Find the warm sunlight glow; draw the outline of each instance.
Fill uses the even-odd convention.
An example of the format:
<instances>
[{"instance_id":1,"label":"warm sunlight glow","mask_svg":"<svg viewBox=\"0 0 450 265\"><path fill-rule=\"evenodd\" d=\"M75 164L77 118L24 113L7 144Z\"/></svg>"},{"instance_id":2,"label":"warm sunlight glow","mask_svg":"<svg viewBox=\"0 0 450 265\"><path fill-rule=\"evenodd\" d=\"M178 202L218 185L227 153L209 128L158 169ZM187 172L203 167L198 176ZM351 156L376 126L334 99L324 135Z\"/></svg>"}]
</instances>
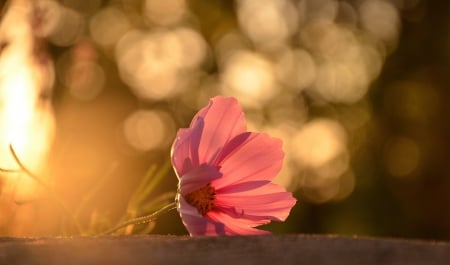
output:
<instances>
[{"instance_id":1,"label":"warm sunlight glow","mask_svg":"<svg viewBox=\"0 0 450 265\"><path fill-rule=\"evenodd\" d=\"M125 120L123 129L126 140L130 146L139 151L146 151L160 147L166 147L175 133L175 126L171 117L166 112L149 110L140 110L133 113Z\"/></svg>"},{"instance_id":2,"label":"warm sunlight glow","mask_svg":"<svg viewBox=\"0 0 450 265\"><path fill-rule=\"evenodd\" d=\"M121 76L126 83L131 86L134 93L139 97L143 99L162 99L171 97L183 91L185 84L184 80L188 77L190 73L195 73L195 70L203 60L206 54L206 45L203 39L198 32L188 28L178 28L174 30L149 32L134 30L127 33L119 42L116 48L116 55Z\"/></svg>"},{"instance_id":3,"label":"warm sunlight glow","mask_svg":"<svg viewBox=\"0 0 450 265\"><path fill-rule=\"evenodd\" d=\"M111 47L116 44L121 37L129 30L130 26L130 22L124 13L119 9L115 7L106 7L101 10L94 15L89 24L90 34L95 42L99 44L107 47Z\"/></svg>"},{"instance_id":4,"label":"warm sunlight glow","mask_svg":"<svg viewBox=\"0 0 450 265\"><path fill-rule=\"evenodd\" d=\"M276 67L276 73L279 80L281 82L293 91L298 92L308 87L315 81L317 74L317 70L315 61L311 54L305 50L301 49L297 49L293 50L287 50L282 54L277 62Z\"/></svg>"},{"instance_id":5,"label":"warm sunlight glow","mask_svg":"<svg viewBox=\"0 0 450 265\"><path fill-rule=\"evenodd\" d=\"M268 46L280 44L287 40L296 28L298 20L297 13L291 1L282 0L278 1L256 0L242 0L238 2L238 17L243 29L254 42L262 46Z\"/></svg>"},{"instance_id":6,"label":"warm sunlight glow","mask_svg":"<svg viewBox=\"0 0 450 265\"><path fill-rule=\"evenodd\" d=\"M400 21L397 9L393 5L390 1L374 0L365 0L360 6L359 10L362 24L364 28L368 30L372 34L376 37L385 42L392 45L396 43L398 35L399 29L399 25Z\"/></svg>"},{"instance_id":7,"label":"warm sunlight glow","mask_svg":"<svg viewBox=\"0 0 450 265\"><path fill-rule=\"evenodd\" d=\"M301 185L307 191L307 195L312 201L323 202L332 199L339 194L345 193L349 194L348 186L341 186L341 182L352 183L353 175L342 175L349 169L349 154L346 146L347 136L342 126L336 121L324 119L316 119L304 125L294 138L291 146L288 147L294 158L305 173ZM341 188L347 188L347 191L340 191Z\"/></svg>"},{"instance_id":8,"label":"warm sunlight glow","mask_svg":"<svg viewBox=\"0 0 450 265\"><path fill-rule=\"evenodd\" d=\"M144 15L148 17L152 22L159 24L165 25L169 25L179 21L186 12L186 5L185 0L163 0L165 1L157 0L146 0L145 2Z\"/></svg>"},{"instance_id":9,"label":"warm sunlight glow","mask_svg":"<svg viewBox=\"0 0 450 265\"><path fill-rule=\"evenodd\" d=\"M223 76L223 81L224 85L223 90L226 95L231 95L239 98L243 105L253 107L257 107L267 102L277 93L278 89L276 82L272 63L258 54L246 51L240 51L232 55L227 62Z\"/></svg>"},{"instance_id":10,"label":"warm sunlight glow","mask_svg":"<svg viewBox=\"0 0 450 265\"><path fill-rule=\"evenodd\" d=\"M50 75L51 71L49 62L43 61L37 61L37 52L35 47L36 43L31 32L30 23L27 19L30 11L29 6L18 0L11 8L1 25L0 33L2 40L8 42L8 46L2 51L0 59L0 158L0 167L5 168L18 168L9 151L8 145L12 144L23 163L36 173L42 172L45 166L47 153L50 145L53 133L53 118L51 109L47 100L41 97L51 85ZM23 175L18 186L17 192L25 194L32 191L35 182Z\"/></svg>"},{"instance_id":11,"label":"warm sunlight glow","mask_svg":"<svg viewBox=\"0 0 450 265\"><path fill-rule=\"evenodd\" d=\"M332 102L353 103L361 99L366 93L370 84L378 75L382 65L383 56L382 50L378 48L376 42L371 42L359 37L360 33L346 26L341 25L325 20L318 20L310 23L305 28L300 34L300 38L311 48L312 54L316 54L316 78L311 90L312 93L318 93L324 100Z\"/></svg>"}]
</instances>

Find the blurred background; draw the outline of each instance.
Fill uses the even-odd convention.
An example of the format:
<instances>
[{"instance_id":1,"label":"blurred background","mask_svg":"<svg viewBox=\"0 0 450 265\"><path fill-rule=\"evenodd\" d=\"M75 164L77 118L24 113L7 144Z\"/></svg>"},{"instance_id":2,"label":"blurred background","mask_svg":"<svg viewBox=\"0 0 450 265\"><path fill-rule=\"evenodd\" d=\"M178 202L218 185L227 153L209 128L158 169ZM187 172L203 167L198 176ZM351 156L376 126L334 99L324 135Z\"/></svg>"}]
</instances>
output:
<instances>
[{"instance_id":1,"label":"blurred background","mask_svg":"<svg viewBox=\"0 0 450 265\"><path fill-rule=\"evenodd\" d=\"M294 193L298 201L286 223L273 223L264 228L279 233L317 233L450 240L450 123L446 120L449 114L450 52L450 1L404 0L140 0L80 1L72 0L1 0L2 12L0 31L0 205L0 236L19 236L93 234L113 226L122 220L149 213L173 200L178 181L169 164L170 148L178 128L187 127L194 114L215 95L235 96L243 105L250 130L266 132L283 140L286 157L284 166L276 181ZM125 233L188 234L175 210L149 225L128 227ZM9 148L10 143L19 159L35 176L23 173Z\"/></svg>"}]
</instances>

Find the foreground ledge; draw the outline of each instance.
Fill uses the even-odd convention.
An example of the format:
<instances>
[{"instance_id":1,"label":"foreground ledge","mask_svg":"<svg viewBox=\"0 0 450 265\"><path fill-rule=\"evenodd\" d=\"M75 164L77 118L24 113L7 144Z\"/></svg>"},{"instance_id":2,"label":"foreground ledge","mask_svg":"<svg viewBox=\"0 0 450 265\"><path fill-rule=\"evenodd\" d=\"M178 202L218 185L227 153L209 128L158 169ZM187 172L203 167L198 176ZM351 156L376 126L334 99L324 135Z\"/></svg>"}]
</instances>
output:
<instances>
[{"instance_id":1,"label":"foreground ledge","mask_svg":"<svg viewBox=\"0 0 450 265\"><path fill-rule=\"evenodd\" d=\"M269 264L306 264L310 265L335 264L357 265L390 264L439 264L446 265L450 264L450 243L391 239L381 239L334 236L283 235L283 236L189 238L174 236L118 236L96 237L52 238L0 238L0 264L42 264L49 265L58 264L74 265L97 264L211 264L218 265L225 264L229 265L252 264L264 265Z\"/></svg>"}]
</instances>

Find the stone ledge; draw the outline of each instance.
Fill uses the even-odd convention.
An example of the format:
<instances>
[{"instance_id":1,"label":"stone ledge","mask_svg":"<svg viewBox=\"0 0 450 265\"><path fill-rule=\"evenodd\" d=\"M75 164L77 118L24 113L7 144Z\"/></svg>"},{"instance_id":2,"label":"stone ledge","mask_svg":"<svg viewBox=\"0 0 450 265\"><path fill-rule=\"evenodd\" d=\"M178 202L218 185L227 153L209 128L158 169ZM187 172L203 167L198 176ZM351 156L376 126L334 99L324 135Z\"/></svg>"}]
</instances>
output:
<instances>
[{"instance_id":1,"label":"stone ledge","mask_svg":"<svg viewBox=\"0 0 450 265\"><path fill-rule=\"evenodd\" d=\"M77 265L100 264L199 264L229 265L252 264L296 264L321 265L325 264L368 265L381 264L385 265L394 264L404 265L429 264L446 265L450 264L450 243L408 240L311 235L284 235L249 237L204 237L194 238L174 236L115 236L93 237L55 238L0 238L0 264L34 264L51 265L55 264Z\"/></svg>"}]
</instances>

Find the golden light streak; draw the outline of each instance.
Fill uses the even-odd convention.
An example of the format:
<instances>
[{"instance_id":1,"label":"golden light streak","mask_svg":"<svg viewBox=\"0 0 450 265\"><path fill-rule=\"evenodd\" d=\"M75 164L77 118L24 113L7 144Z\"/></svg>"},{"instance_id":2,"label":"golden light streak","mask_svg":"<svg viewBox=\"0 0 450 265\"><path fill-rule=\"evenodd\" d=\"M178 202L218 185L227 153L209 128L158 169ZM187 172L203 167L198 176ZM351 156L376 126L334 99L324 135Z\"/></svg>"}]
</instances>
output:
<instances>
[{"instance_id":1,"label":"golden light streak","mask_svg":"<svg viewBox=\"0 0 450 265\"><path fill-rule=\"evenodd\" d=\"M42 173L45 169L46 160L53 135L54 125L53 115L49 100L42 96L48 94L52 85L53 75L51 64L45 53L40 48L38 40L34 36L33 28L34 11L32 1L18 0L11 2L8 10L0 26L0 41L5 45L0 55L0 168L19 168L10 152L9 147L10 143L23 163L32 171L38 174ZM23 174L5 174L7 181L3 195L11 193L15 200L20 200L24 196L30 196L36 192L37 183ZM16 219L23 215L17 214Z\"/></svg>"}]
</instances>

